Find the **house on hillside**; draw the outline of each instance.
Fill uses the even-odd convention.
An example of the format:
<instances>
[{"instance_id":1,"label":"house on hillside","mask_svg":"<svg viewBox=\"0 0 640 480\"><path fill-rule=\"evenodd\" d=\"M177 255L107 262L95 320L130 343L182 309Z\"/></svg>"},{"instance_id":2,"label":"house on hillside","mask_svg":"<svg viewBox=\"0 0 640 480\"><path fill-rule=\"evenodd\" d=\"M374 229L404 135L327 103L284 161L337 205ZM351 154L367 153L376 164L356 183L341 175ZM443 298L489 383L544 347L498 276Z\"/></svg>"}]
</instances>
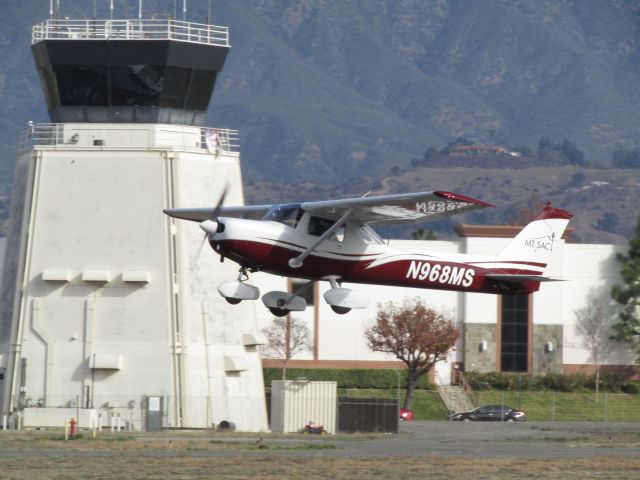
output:
<instances>
[{"instance_id":1,"label":"house on hillside","mask_svg":"<svg viewBox=\"0 0 640 480\"><path fill-rule=\"evenodd\" d=\"M517 152L512 152L502 146L480 145L459 145L452 148L449 154L452 155L486 156L499 156L503 155L520 156L521 154Z\"/></svg>"}]
</instances>

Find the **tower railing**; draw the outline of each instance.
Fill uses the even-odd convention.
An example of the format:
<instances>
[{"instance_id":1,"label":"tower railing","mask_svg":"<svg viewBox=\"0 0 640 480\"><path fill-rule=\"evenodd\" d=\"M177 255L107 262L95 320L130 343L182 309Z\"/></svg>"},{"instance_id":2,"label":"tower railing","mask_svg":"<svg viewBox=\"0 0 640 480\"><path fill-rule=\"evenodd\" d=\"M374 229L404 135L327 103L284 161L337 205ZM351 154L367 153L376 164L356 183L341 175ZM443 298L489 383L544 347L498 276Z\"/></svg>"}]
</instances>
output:
<instances>
[{"instance_id":1,"label":"tower railing","mask_svg":"<svg viewBox=\"0 0 640 480\"><path fill-rule=\"evenodd\" d=\"M45 40L172 40L228 47L229 43L229 32L227 27L218 26L167 19L108 20L84 20L50 19L32 27L32 44Z\"/></svg>"},{"instance_id":2,"label":"tower railing","mask_svg":"<svg viewBox=\"0 0 640 480\"><path fill-rule=\"evenodd\" d=\"M19 152L35 147L94 149L117 148L130 148L131 144L125 144L121 138L117 137L106 143L101 140L97 142L93 140L96 134L103 133L105 129L99 124L89 126L85 124L78 128L60 123L34 123L30 122L27 127L21 130L19 138ZM190 148L205 150L213 154L226 153L239 153L239 134L237 130L204 127L174 126L172 125L167 128L184 130L184 134L188 136ZM167 148L171 145L150 136L143 148ZM195 143L190 142L195 137Z\"/></svg>"}]
</instances>

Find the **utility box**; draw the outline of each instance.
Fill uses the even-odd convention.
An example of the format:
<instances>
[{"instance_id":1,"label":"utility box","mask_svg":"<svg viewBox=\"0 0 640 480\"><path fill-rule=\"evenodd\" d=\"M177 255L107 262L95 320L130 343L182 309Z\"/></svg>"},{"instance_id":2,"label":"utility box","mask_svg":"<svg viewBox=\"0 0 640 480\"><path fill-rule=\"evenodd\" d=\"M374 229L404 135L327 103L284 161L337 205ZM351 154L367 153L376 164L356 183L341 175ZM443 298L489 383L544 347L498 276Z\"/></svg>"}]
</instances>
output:
<instances>
[{"instance_id":1,"label":"utility box","mask_svg":"<svg viewBox=\"0 0 640 480\"><path fill-rule=\"evenodd\" d=\"M271 431L277 433L287 433L300 432L309 421L323 425L326 431L332 434L336 434L337 390L337 383L333 381L320 381L314 382L306 380L296 380L292 381L273 381L271 397Z\"/></svg>"}]
</instances>

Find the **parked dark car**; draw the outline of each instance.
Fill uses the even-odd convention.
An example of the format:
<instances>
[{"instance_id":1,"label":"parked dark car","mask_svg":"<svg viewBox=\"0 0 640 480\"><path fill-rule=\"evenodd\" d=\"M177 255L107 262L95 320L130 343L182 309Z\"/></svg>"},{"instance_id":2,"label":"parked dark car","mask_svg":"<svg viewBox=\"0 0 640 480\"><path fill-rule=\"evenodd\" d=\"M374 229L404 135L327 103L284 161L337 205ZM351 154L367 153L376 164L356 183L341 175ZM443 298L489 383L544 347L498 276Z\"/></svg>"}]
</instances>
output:
<instances>
[{"instance_id":1,"label":"parked dark car","mask_svg":"<svg viewBox=\"0 0 640 480\"><path fill-rule=\"evenodd\" d=\"M526 417L525 413L507 406L495 405L484 405L486 406L481 406L469 412L460 413L456 413L449 416L449 421L504 421L508 422L519 421L526 421Z\"/></svg>"}]
</instances>

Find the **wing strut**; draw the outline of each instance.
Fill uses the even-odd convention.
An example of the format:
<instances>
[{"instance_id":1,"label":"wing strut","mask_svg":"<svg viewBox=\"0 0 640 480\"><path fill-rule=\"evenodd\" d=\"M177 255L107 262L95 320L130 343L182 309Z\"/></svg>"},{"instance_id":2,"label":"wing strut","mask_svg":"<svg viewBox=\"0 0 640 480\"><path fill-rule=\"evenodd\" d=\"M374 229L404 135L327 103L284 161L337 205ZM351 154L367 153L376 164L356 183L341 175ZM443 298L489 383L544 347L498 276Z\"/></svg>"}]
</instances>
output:
<instances>
[{"instance_id":1,"label":"wing strut","mask_svg":"<svg viewBox=\"0 0 640 480\"><path fill-rule=\"evenodd\" d=\"M297 257L289 259L288 263L291 268L298 268L302 266L305 259L323 242L336 232L338 229L346 220L352 213L352 209L348 209L345 214L341 217L323 234L316 240L316 242L301 253Z\"/></svg>"}]
</instances>

